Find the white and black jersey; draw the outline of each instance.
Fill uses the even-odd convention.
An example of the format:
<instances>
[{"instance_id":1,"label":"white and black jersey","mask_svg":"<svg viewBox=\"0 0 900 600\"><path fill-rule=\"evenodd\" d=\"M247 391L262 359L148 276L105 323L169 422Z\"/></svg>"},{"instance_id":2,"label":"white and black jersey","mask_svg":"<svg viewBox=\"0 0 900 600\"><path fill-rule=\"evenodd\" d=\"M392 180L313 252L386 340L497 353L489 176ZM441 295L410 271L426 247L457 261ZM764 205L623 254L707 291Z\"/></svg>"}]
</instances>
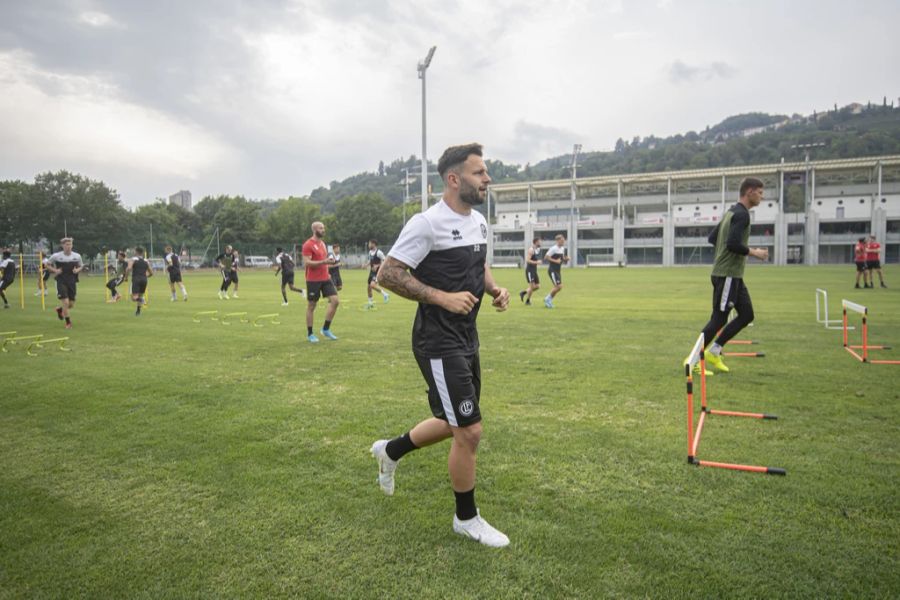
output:
<instances>
[{"instance_id":1,"label":"white and black jersey","mask_svg":"<svg viewBox=\"0 0 900 600\"><path fill-rule=\"evenodd\" d=\"M536 261L541 261L541 254L542 248L533 246L529 249L531 250L531 255L529 258L526 251L526 259L531 258L529 259ZM537 275L537 265L530 262L526 261L526 271Z\"/></svg>"},{"instance_id":2,"label":"white and black jersey","mask_svg":"<svg viewBox=\"0 0 900 600\"><path fill-rule=\"evenodd\" d=\"M181 268L179 256L175 252L171 252L165 255L165 260L167 271L172 274L178 274L181 272Z\"/></svg>"},{"instance_id":3,"label":"white and black jersey","mask_svg":"<svg viewBox=\"0 0 900 600\"><path fill-rule=\"evenodd\" d=\"M565 247L555 244L547 250L546 256L549 258L559 259L561 262L558 264L550 261L548 269L551 273L555 272L557 273L561 270L562 262L566 254Z\"/></svg>"},{"instance_id":4,"label":"white and black jersey","mask_svg":"<svg viewBox=\"0 0 900 600\"><path fill-rule=\"evenodd\" d=\"M293 259L290 254L283 252L274 257L276 264L280 267L283 274L293 274L295 269L295 265Z\"/></svg>"},{"instance_id":5,"label":"white and black jersey","mask_svg":"<svg viewBox=\"0 0 900 600\"><path fill-rule=\"evenodd\" d=\"M14 282L17 272L17 266L15 262L12 258L4 258L0 263L0 271L2 271L2 279L0 279L6 288Z\"/></svg>"},{"instance_id":6,"label":"white and black jersey","mask_svg":"<svg viewBox=\"0 0 900 600\"><path fill-rule=\"evenodd\" d=\"M77 275L73 270L84 265L80 254L74 251L67 255L61 251L53 254L48 259L47 263L62 271L56 276L56 280L73 285L77 282Z\"/></svg>"},{"instance_id":7,"label":"white and black jersey","mask_svg":"<svg viewBox=\"0 0 900 600\"><path fill-rule=\"evenodd\" d=\"M379 270L380 266L384 260L385 256L381 250L376 248L375 250L370 250L368 254L368 259L371 272L376 272Z\"/></svg>"},{"instance_id":8,"label":"white and black jersey","mask_svg":"<svg viewBox=\"0 0 900 600\"><path fill-rule=\"evenodd\" d=\"M487 252L487 226L484 216L474 210L468 215L457 214L442 200L423 213L415 215L403 229L388 255L409 266L416 279L429 286L448 292L468 291L480 300L468 315L453 314L436 305L419 303L413 327L412 343L414 352L418 357L433 358L472 354L477 352L479 348L476 320L485 287L485 264Z\"/></svg>"}]
</instances>

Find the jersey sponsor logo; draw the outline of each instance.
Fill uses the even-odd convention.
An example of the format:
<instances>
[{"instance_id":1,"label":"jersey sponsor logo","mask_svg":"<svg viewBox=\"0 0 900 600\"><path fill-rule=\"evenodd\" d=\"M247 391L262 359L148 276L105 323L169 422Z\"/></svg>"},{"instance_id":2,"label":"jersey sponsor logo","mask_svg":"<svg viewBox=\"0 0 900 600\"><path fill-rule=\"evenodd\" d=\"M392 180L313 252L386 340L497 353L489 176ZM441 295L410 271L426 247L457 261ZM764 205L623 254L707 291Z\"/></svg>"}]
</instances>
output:
<instances>
[{"instance_id":1,"label":"jersey sponsor logo","mask_svg":"<svg viewBox=\"0 0 900 600\"><path fill-rule=\"evenodd\" d=\"M472 415L474 411L474 404L471 400L466 400L461 402L459 406L459 410L460 414L467 417Z\"/></svg>"}]
</instances>

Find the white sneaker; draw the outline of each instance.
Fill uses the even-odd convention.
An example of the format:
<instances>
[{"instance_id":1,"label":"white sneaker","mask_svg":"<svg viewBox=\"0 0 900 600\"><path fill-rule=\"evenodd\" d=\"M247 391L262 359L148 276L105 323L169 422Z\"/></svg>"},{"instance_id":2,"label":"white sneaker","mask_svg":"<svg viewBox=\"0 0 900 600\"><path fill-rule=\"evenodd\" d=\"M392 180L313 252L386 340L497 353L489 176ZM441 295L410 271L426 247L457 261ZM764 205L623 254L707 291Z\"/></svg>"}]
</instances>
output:
<instances>
[{"instance_id":1,"label":"white sneaker","mask_svg":"<svg viewBox=\"0 0 900 600\"><path fill-rule=\"evenodd\" d=\"M220 299L224 299L224 292L222 292L221 289L218 293L219 300Z\"/></svg>"},{"instance_id":2,"label":"white sneaker","mask_svg":"<svg viewBox=\"0 0 900 600\"><path fill-rule=\"evenodd\" d=\"M171 302L174 302L178 299L174 296L173 295L170 299Z\"/></svg>"},{"instance_id":3,"label":"white sneaker","mask_svg":"<svg viewBox=\"0 0 900 600\"><path fill-rule=\"evenodd\" d=\"M510 541L508 537L485 521L480 515L479 510L477 516L468 520L460 520L455 514L453 521L453 531L465 537L470 538L490 547L504 547L508 545Z\"/></svg>"},{"instance_id":4,"label":"white sneaker","mask_svg":"<svg viewBox=\"0 0 900 600\"><path fill-rule=\"evenodd\" d=\"M289 304L288 302L284 302L280 305L284 306L288 306Z\"/></svg>"},{"instance_id":5,"label":"white sneaker","mask_svg":"<svg viewBox=\"0 0 900 600\"><path fill-rule=\"evenodd\" d=\"M236 292L231 296L234 298L239 298L238 293Z\"/></svg>"},{"instance_id":6,"label":"white sneaker","mask_svg":"<svg viewBox=\"0 0 900 600\"><path fill-rule=\"evenodd\" d=\"M379 440L372 444L370 451L378 463L379 471L378 478L378 482L383 492L390 497L394 492L394 473L399 462L389 458L386 453L386 446L389 440Z\"/></svg>"}]
</instances>

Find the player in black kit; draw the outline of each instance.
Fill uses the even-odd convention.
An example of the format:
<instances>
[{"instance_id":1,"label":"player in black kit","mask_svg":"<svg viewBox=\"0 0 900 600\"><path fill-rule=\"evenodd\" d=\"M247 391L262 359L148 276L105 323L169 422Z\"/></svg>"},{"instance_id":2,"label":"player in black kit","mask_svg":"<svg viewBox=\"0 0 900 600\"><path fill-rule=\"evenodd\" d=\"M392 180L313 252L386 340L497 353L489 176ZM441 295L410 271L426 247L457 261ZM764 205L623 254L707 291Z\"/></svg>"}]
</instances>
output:
<instances>
[{"instance_id":1,"label":"player in black kit","mask_svg":"<svg viewBox=\"0 0 900 600\"><path fill-rule=\"evenodd\" d=\"M486 260L488 235L485 217L473 208L484 202L490 180L479 143L448 148L438 162L438 170L444 182L444 191L442 200L407 223L380 270L379 279L384 286L402 296L419 302L413 329L413 352L428 387L428 400L433 417L421 422L408 432L391 440L377 440L370 449L379 466L378 482L385 495L394 493L394 473L400 458L414 450L452 438L448 462L451 485L457 502L452 531L489 546L502 547L509 544L508 537L490 525L480 516L475 502L476 453L482 432L480 406L481 377L476 319L485 292L493 298L492 305L501 312L509 306L509 292L496 284Z\"/></svg>"},{"instance_id":2,"label":"player in black kit","mask_svg":"<svg viewBox=\"0 0 900 600\"><path fill-rule=\"evenodd\" d=\"M2 252L2 261L0 261L0 273L3 273L0 277L0 298L2 298L5 310L10 308L5 292L8 289L10 289L15 280L17 272L17 266L15 262L11 257L11 251L7 249Z\"/></svg>"},{"instance_id":3,"label":"player in black kit","mask_svg":"<svg viewBox=\"0 0 900 600\"><path fill-rule=\"evenodd\" d=\"M117 261L115 273L113 277L107 281L106 287L111 291L111 298L108 302L112 303L117 302L121 299L121 295L116 288L126 281L126 275L128 263L126 258L126 254L124 250L119 250L117 253Z\"/></svg>"},{"instance_id":4,"label":"player in black kit","mask_svg":"<svg viewBox=\"0 0 900 600\"><path fill-rule=\"evenodd\" d=\"M541 239L535 236L532 246L526 251L525 260L525 272L526 282L528 286L526 290L520 291L519 295L520 299L527 305L531 305L531 298L533 293L540 288L540 280L538 274L537 268L541 263Z\"/></svg>"},{"instance_id":5,"label":"player in black kit","mask_svg":"<svg viewBox=\"0 0 900 600\"><path fill-rule=\"evenodd\" d=\"M148 282L148 278L153 276L153 272L149 262L144 258L144 249L136 246L135 251L136 255L128 262L127 273L131 273L131 285L132 299L137 305L135 315L140 317Z\"/></svg>"},{"instance_id":6,"label":"player in black kit","mask_svg":"<svg viewBox=\"0 0 900 600\"><path fill-rule=\"evenodd\" d=\"M331 251L328 255L329 258L333 259L333 264L329 264L329 275L331 280L337 291L342 290L342 278L340 269L342 265L341 258L341 251L340 244L334 243Z\"/></svg>"},{"instance_id":7,"label":"player in black kit","mask_svg":"<svg viewBox=\"0 0 900 600\"><path fill-rule=\"evenodd\" d=\"M295 264L292 256L288 253L283 251L282 247L277 247L275 259L276 267L275 273L276 277L281 273L281 292L283 299L282 306L288 306L288 300L286 292L286 287L288 287L293 291L302 295L305 293L303 289L294 287L295 268Z\"/></svg>"},{"instance_id":8,"label":"player in black kit","mask_svg":"<svg viewBox=\"0 0 900 600\"><path fill-rule=\"evenodd\" d=\"M177 253L174 252L170 244L165 247L165 259L166 269L168 273L169 284L171 293L171 301L177 301L175 285L177 283L181 290L183 296L183 300L187 302L188 296L182 278L180 259Z\"/></svg>"},{"instance_id":9,"label":"player in black kit","mask_svg":"<svg viewBox=\"0 0 900 600\"><path fill-rule=\"evenodd\" d=\"M73 239L66 237L61 240L63 250L55 253L48 259L47 268L56 277L57 296L61 303L56 309L59 320L65 320L65 329L71 329L72 325L70 317L70 311L74 307L77 291L77 276L84 267L81 255L73 251Z\"/></svg>"}]
</instances>

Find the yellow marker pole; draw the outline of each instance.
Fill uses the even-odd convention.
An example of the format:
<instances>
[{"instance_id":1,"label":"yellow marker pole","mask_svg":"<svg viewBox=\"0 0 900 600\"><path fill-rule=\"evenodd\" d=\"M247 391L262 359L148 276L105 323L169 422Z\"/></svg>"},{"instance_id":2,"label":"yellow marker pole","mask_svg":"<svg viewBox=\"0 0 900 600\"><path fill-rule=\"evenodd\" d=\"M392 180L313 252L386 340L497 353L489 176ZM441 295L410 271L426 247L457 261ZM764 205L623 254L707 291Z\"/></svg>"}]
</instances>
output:
<instances>
[{"instance_id":1,"label":"yellow marker pole","mask_svg":"<svg viewBox=\"0 0 900 600\"><path fill-rule=\"evenodd\" d=\"M24 300L24 282L23 259L23 255L21 252L19 255L19 274L18 272L20 283L20 304L22 309L26 308L25 307Z\"/></svg>"},{"instance_id":2,"label":"yellow marker pole","mask_svg":"<svg viewBox=\"0 0 900 600\"><path fill-rule=\"evenodd\" d=\"M109 252L107 250L104 254L104 278L108 278L109 271L108 266L109 268L108 261L108 256ZM110 301L110 292L108 287L105 287L106 292L105 293L105 299L107 303Z\"/></svg>"},{"instance_id":3,"label":"yellow marker pole","mask_svg":"<svg viewBox=\"0 0 900 600\"><path fill-rule=\"evenodd\" d=\"M44 268L43 266L42 253L38 251L38 261L39 269L38 273L39 277L39 289L41 297L41 302L42 310L46 310L45 301L45 286L43 276Z\"/></svg>"}]
</instances>

